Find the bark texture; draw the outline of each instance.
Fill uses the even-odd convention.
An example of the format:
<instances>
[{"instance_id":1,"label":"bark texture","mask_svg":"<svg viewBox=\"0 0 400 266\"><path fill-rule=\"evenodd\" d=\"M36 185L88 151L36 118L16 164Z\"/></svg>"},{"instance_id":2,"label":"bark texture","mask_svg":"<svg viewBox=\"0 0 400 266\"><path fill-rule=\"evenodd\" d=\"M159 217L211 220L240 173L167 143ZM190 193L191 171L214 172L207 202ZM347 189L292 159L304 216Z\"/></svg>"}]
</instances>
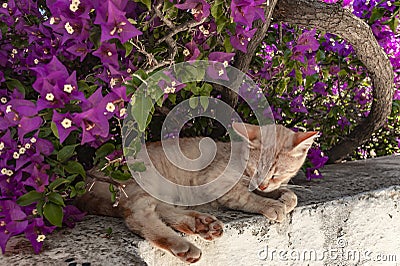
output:
<instances>
[{"instance_id":1,"label":"bark texture","mask_svg":"<svg viewBox=\"0 0 400 266\"><path fill-rule=\"evenodd\" d=\"M254 28L257 28L257 30L253 37L248 44L247 49L247 54L240 51L236 51L235 60L233 66L239 69L244 73L248 72L252 59L255 54L257 49L263 40L266 34L270 24L274 9L278 0L268 0L265 6L265 21L257 20L254 24ZM237 104L238 100L238 95L233 91L222 86L216 85L216 89L222 92L222 99L234 108Z\"/></svg>"},{"instance_id":2,"label":"bark texture","mask_svg":"<svg viewBox=\"0 0 400 266\"><path fill-rule=\"evenodd\" d=\"M358 124L349 135L341 137L339 141L328 153L331 163L335 162L339 162L359 146L367 141L375 131L381 127L384 123L391 111L393 94L393 82L394 76L392 67L387 56L379 45L368 25L360 19L356 17L350 12L344 9L338 4L327 4L317 0L279 0L273 13L273 18L278 21L318 29L340 36L349 42L353 47L358 57L366 67L370 75L373 82L373 101L369 116Z\"/></svg>"}]
</instances>

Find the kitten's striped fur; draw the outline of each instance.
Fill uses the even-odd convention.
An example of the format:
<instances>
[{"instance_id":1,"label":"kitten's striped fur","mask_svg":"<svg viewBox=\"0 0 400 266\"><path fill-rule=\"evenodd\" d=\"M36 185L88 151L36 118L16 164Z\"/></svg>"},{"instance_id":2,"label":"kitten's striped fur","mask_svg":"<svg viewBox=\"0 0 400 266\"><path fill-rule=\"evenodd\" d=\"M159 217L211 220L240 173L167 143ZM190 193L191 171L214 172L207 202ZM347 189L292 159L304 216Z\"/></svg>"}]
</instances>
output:
<instances>
[{"instance_id":1,"label":"kitten's striped fur","mask_svg":"<svg viewBox=\"0 0 400 266\"><path fill-rule=\"evenodd\" d=\"M234 122L233 127L235 131L245 139L243 143L242 160L246 167L245 175L230 191L220 198L209 204L212 207L222 207L256 213L261 213L269 219L280 222L284 219L286 214L292 211L297 204L297 197L290 189L280 187L289 181L297 172L303 164L308 150L312 144L317 132L302 132L296 133L291 130L279 125L275 126L276 136L276 145L274 150L269 144L271 125L262 127ZM159 201L148 194L132 180L126 183L126 191L130 198L121 197L119 207L113 208L109 199L108 184L97 182L93 189L87 193L79 200L78 205L81 209L93 214L113 216L124 218L128 228L146 239L158 247L168 251L183 261L191 263L198 261L201 256L201 250L175 232L179 231L188 234L196 234L207 240L211 240L222 235L223 224L214 216L196 211L173 206ZM205 169L198 172L190 172L182 170L169 163L163 153L161 143L148 143L147 149L152 160L158 170L165 176L176 183L185 185L202 184L207 183L215 178L225 167L230 155L230 143L217 142L218 151L216 157L211 165ZM190 158L197 158L199 154L198 145L200 138L188 138L180 140L180 145L184 154ZM258 192L264 192L269 197L264 197L249 190L249 182L254 176L262 181L258 188ZM265 157L273 158L272 163L267 167L261 164L268 163Z\"/></svg>"}]
</instances>

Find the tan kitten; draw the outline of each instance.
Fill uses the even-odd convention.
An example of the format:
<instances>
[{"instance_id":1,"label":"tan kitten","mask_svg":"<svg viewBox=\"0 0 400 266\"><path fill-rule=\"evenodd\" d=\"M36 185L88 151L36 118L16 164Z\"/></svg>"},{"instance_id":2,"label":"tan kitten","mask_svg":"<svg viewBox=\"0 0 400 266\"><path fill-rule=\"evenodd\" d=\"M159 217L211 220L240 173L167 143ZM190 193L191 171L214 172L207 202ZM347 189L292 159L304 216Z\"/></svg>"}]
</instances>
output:
<instances>
[{"instance_id":1,"label":"tan kitten","mask_svg":"<svg viewBox=\"0 0 400 266\"><path fill-rule=\"evenodd\" d=\"M262 127L240 123L234 123L233 128L243 139L241 156L245 171L243 178L226 194L209 204L214 207L222 206L232 209L262 214L271 220L281 222L287 213L291 212L297 204L297 197L290 189L280 187L285 184L298 172L306 157L307 152L318 132L300 132L296 133L280 125L275 126L276 136L276 143L275 148L271 147L271 125ZM179 235L176 230L188 234L196 234L208 241L221 236L223 231L223 225L215 216L167 204L152 197L134 181L125 182L128 198L121 197L120 205L114 209L110 201L110 196L107 183L97 182L93 189L80 198L78 205L81 209L92 214L123 217L128 228L160 248L168 251L183 261L191 263L198 261L201 256L201 251L194 245ZM171 164L163 153L160 142L147 144L147 149L152 161L159 172L173 182L184 185L194 185L205 184L216 178L224 169L229 159L230 153L230 143L217 142L217 152L213 162L205 169L195 172L185 171ZM190 158L197 158L200 153L198 146L201 138L188 138L179 140L183 154ZM250 179L261 181L255 193L249 190Z\"/></svg>"}]
</instances>

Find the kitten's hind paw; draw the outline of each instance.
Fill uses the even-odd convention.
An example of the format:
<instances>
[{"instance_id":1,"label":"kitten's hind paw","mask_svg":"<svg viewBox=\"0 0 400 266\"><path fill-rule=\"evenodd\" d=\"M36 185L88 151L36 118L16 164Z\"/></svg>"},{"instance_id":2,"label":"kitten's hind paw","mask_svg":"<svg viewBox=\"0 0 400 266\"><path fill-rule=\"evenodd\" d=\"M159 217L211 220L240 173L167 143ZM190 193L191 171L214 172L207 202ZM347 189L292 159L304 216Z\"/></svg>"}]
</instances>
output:
<instances>
[{"instance_id":1,"label":"kitten's hind paw","mask_svg":"<svg viewBox=\"0 0 400 266\"><path fill-rule=\"evenodd\" d=\"M213 216L206 214L197 214L195 218L196 225L196 229L195 233L198 234L203 238L210 241L223 235L223 223Z\"/></svg>"},{"instance_id":2,"label":"kitten's hind paw","mask_svg":"<svg viewBox=\"0 0 400 266\"><path fill-rule=\"evenodd\" d=\"M171 251L174 255L180 259L185 262L192 263L194 263L200 260L202 254L200 249L197 248L197 247L190 243L189 242L187 248L185 251L179 250L181 251L177 250L176 251L172 250Z\"/></svg>"},{"instance_id":3,"label":"kitten's hind paw","mask_svg":"<svg viewBox=\"0 0 400 266\"><path fill-rule=\"evenodd\" d=\"M153 241L152 241L154 245L166 250L170 251L172 254L181 260L188 263L192 263L196 262L200 259L202 254L201 250L191 243L179 237L178 239L174 238L166 239L168 238L160 238Z\"/></svg>"}]
</instances>

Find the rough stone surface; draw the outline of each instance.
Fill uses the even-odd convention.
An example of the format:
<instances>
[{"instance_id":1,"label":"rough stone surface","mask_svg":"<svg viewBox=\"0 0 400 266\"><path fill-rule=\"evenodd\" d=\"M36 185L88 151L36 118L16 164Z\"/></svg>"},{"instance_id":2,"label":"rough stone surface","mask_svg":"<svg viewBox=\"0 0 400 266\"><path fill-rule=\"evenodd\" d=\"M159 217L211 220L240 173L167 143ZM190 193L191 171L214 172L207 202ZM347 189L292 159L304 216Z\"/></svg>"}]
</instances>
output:
<instances>
[{"instance_id":1,"label":"rough stone surface","mask_svg":"<svg viewBox=\"0 0 400 266\"><path fill-rule=\"evenodd\" d=\"M202 259L194 265L400 265L400 156L390 156L375 159L328 166L323 171L324 178L319 180L306 181L304 176L297 176L293 181L300 200L299 205L283 224L270 223L263 216L229 211L213 213L225 223L224 234L221 238L211 242L207 242L197 237L187 237L203 250ZM89 216L73 229L63 229L47 237L43 252L39 255L34 255L27 241L20 237L14 239L8 244L6 256L0 257L0 265L158 265L185 265L167 253L153 248L144 240L128 231L121 220L113 218ZM113 229L110 234L108 228Z\"/></svg>"}]
</instances>

